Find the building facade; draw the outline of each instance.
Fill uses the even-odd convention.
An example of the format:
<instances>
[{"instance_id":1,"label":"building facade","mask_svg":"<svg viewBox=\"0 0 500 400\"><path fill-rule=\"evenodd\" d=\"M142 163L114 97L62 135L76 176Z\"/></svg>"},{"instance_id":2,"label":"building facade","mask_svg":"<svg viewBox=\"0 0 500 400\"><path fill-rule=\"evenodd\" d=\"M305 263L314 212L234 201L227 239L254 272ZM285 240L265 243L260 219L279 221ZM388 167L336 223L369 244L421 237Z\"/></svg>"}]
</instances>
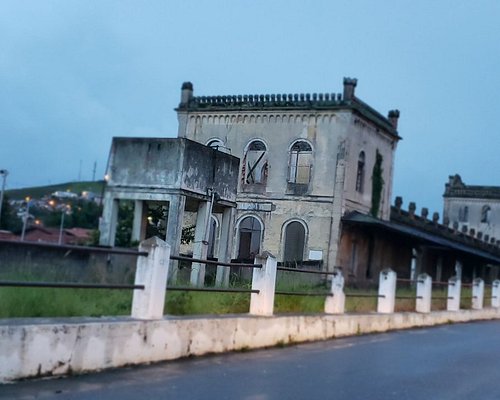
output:
<instances>
[{"instance_id":1,"label":"building facade","mask_svg":"<svg viewBox=\"0 0 500 400\"><path fill-rule=\"evenodd\" d=\"M236 203L237 207L234 234L233 258L245 260L264 250L269 251L283 263L300 264L308 261L320 264L326 271L352 262L351 256L356 249L340 254L341 218L347 211L358 211L364 214L371 214L383 220L389 220L395 151L400 138L397 131L398 111L394 109L385 117L360 100L355 93L357 79L344 78L342 94L310 94L215 96L194 96L193 85L187 81L182 87L181 101L177 110L179 122L178 136L199 142L240 158L240 163Z\"/></svg>"},{"instance_id":2,"label":"building facade","mask_svg":"<svg viewBox=\"0 0 500 400\"><path fill-rule=\"evenodd\" d=\"M489 243L500 243L500 187L490 186L466 185L462 180L459 174L449 177L449 181L445 184L444 203L444 218L458 230L468 232Z\"/></svg>"}]
</instances>

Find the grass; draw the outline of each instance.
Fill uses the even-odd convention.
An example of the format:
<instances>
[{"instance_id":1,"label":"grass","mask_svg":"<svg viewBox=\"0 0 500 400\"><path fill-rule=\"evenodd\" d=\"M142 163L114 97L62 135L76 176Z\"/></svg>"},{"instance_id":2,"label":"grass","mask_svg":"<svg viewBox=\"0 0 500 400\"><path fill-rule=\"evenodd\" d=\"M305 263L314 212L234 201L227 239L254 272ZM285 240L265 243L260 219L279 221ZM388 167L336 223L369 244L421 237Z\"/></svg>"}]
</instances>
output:
<instances>
[{"instance_id":1,"label":"grass","mask_svg":"<svg viewBox=\"0 0 500 400\"><path fill-rule=\"evenodd\" d=\"M0 287L0 318L29 317L59 317L86 316L90 317L130 315L132 299L132 290L35 288ZM167 291L164 311L170 315L191 315L247 313L249 309L250 293L210 293L183 291ZM324 308L325 296L307 296L275 295L275 313L322 313ZM377 305L376 290L360 290L347 288L347 294L372 294L375 297L346 297L346 313L375 312ZM277 290L285 290L301 292L326 292L326 287L319 285L286 284L279 284ZM396 299L396 312L415 311L415 299ZM0 275L0 279L10 280L53 281L59 279L38 279L31 275L15 276L11 274ZM461 309L471 308L471 288L462 288ZM415 297L415 288L399 288L396 296ZM446 299L432 301L432 310L446 309ZM447 297L446 288L434 290L433 296ZM485 293L485 305L489 304L490 288ZM249 288L248 284L239 286Z\"/></svg>"}]
</instances>

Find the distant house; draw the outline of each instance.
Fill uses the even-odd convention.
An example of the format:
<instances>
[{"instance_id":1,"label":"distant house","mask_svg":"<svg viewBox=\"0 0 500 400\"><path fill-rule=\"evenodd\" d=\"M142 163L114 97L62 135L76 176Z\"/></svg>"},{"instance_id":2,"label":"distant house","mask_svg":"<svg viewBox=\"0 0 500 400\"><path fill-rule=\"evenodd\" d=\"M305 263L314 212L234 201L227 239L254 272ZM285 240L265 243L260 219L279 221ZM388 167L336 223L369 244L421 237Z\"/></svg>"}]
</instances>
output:
<instances>
[{"instance_id":1,"label":"distant house","mask_svg":"<svg viewBox=\"0 0 500 400\"><path fill-rule=\"evenodd\" d=\"M75 193L63 191L57 191L52 193L52 196L58 198L78 198L78 195Z\"/></svg>"},{"instance_id":2,"label":"distant house","mask_svg":"<svg viewBox=\"0 0 500 400\"><path fill-rule=\"evenodd\" d=\"M31 242L58 243L59 241L60 230L57 228L51 228L36 226L27 228L24 240ZM66 244L79 245L84 244L90 239L91 230L82 228L73 228L69 229L64 229L62 233L62 244Z\"/></svg>"}]
</instances>

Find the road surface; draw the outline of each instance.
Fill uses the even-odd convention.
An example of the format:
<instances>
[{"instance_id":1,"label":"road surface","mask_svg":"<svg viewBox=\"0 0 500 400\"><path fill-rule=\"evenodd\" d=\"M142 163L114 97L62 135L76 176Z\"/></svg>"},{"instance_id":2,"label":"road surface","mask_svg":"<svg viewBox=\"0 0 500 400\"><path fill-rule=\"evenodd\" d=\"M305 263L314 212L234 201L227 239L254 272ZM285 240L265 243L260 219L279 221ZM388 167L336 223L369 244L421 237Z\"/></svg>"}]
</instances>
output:
<instances>
[{"instance_id":1,"label":"road surface","mask_svg":"<svg viewBox=\"0 0 500 400\"><path fill-rule=\"evenodd\" d=\"M475 400L500 399L500 321L489 321L363 336L263 350L173 361L144 367L134 367L74 377L20 382L0 386L0 399L95 399L177 399L258 400L329 399L374 400L403 399Z\"/></svg>"}]
</instances>

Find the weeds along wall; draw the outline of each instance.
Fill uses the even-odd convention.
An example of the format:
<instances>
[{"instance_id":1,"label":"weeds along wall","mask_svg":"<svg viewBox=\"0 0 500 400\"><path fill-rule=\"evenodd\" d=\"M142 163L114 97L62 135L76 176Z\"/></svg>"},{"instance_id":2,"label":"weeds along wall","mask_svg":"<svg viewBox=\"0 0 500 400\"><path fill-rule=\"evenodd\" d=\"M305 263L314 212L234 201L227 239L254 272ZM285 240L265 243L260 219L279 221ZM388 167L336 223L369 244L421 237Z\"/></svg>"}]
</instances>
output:
<instances>
[{"instance_id":1,"label":"weeds along wall","mask_svg":"<svg viewBox=\"0 0 500 400\"><path fill-rule=\"evenodd\" d=\"M122 283L133 283L136 265L136 257L117 254L104 254L70 251L66 249L48 248L37 247L29 245L0 243L0 278L27 280L33 279L42 280L53 280L69 282Z\"/></svg>"}]
</instances>

